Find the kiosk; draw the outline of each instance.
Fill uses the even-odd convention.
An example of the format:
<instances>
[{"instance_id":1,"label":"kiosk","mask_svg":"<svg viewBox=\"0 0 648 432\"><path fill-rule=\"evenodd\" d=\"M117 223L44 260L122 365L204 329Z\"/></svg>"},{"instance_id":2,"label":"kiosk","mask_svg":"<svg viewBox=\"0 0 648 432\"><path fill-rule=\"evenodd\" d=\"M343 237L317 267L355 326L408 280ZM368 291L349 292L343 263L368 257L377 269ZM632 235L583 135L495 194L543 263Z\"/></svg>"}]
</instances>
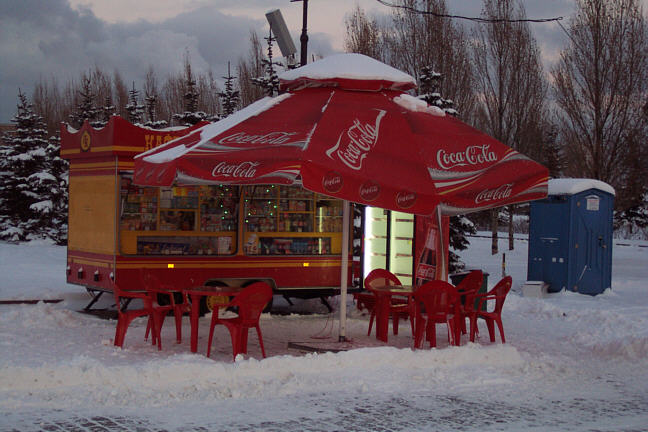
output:
<instances>
[{"instance_id":1,"label":"kiosk","mask_svg":"<svg viewBox=\"0 0 648 432\"><path fill-rule=\"evenodd\" d=\"M342 201L295 186L271 185L201 185L177 187L144 187L133 184L133 157L139 153L195 131L204 124L182 129L154 130L135 126L115 115L103 129L94 129L86 123L78 132L62 125L62 156L70 161L69 212L69 232L67 262L67 282L85 287L92 296L89 309L103 293L111 291L113 279L127 290L142 289L140 274L142 269L156 272L161 280L180 288L209 284L216 285L242 286L258 280L267 281L276 293L291 297L324 297L339 293L342 243ZM433 248L434 260L430 260L430 253L424 254L428 261L443 262L440 253L447 253L447 236L428 234L438 228L432 219L373 209L359 205L354 207L350 249L349 286L361 289L362 275L376 267L392 269L408 284L413 283L417 264L425 249ZM379 222L365 228L366 221L376 220L378 215L389 215L390 231L376 232ZM417 283L435 277L435 269L427 264ZM446 239L444 247L440 245L441 238ZM428 238L437 239L432 245ZM447 217L443 225L447 231Z\"/></svg>"}]
</instances>

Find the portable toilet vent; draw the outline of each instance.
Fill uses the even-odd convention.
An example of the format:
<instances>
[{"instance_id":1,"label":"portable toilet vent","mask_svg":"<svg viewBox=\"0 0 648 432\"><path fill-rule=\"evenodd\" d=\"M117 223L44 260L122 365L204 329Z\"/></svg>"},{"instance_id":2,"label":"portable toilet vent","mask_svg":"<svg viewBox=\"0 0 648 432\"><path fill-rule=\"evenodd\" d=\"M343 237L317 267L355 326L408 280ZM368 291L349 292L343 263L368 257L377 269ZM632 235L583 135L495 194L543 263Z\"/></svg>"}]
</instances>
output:
<instances>
[{"instance_id":1,"label":"portable toilet vent","mask_svg":"<svg viewBox=\"0 0 648 432\"><path fill-rule=\"evenodd\" d=\"M531 202L528 257L528 281L544 281L549 284L548 292L557 292L565 289L581 293L593 295L601 293L611 286L613 212L615 190L609 185L601 181L589 179L551 179L549 183L547 199Z\"/></svg>"}]
</instances>

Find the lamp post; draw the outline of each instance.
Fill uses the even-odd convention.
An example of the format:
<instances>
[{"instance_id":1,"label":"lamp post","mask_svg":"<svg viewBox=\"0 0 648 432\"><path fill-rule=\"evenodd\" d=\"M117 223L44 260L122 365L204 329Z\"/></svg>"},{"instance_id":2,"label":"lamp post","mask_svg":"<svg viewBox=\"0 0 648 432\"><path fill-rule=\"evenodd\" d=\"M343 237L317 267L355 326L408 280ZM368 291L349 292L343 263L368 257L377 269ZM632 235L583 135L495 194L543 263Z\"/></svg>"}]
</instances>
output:
<instances>
[{"instance_id":1,"label":"lamp post","mask_svg":"<svg viewBox=\"0 0 648 432\"><path fill-rule=\"evenodd\" d=\"M307 27L307 20L308 0L291 0L291 2L303 1L303 23L302 32L300 38L301 45L300 62L301 66L305 66L307 63L307 46L308 42Z\"/></svg>"}]
</instances>

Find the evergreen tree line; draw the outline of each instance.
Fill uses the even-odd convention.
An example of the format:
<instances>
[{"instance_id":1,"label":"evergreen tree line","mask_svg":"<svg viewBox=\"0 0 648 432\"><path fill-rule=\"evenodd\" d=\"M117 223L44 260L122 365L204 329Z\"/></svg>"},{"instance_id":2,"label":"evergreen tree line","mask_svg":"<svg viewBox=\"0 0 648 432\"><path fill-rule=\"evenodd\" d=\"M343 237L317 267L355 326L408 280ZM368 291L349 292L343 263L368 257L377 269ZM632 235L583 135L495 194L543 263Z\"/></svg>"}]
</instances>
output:
<instances>
[{"instance_id":1,"label":"evergreen tree line","mask_svg":"<svg viewBox=\"0 0 648 432\"><path fill-rule=\"evenodd\" d=\"M448 13L446 0L394 0L396 6L389 16L370 16L359 6L346 20L345 50L365 54L408 72L419 80L432 72L441 76L437 92L453 101L461 119L548 167L552 177L577 177L598 179L611 184L616 190L615 226L628 229L648 227L647 195L648 177L642 174L648 167L648 100L648 43L647 22L638 0L576 0L575 13L555 29L567 34L558 61L547 71L542 65L539 48L528 23L519 20L528 18L520 0L484 0L481 15L490 23L470 24L438 17ZM493 253L497 253L498 228L509 224L509 248L513 247L514 215L529 206L512 207L467 216L481 228L490 227L493 237Z\"/></svg>"},{"instance_id":2,"label":"evergreen tree line","mask_svg":"<svg viewBox=\"0 0 648 432\"><path fill-rule=\"evenodd\" d=\"M278 91L278 80L275 68L278 64L272 61L272 35L268 39L268 58L263 57L258 38L253 32L250 45L257 50L259 57L258 66L248 60L240 60L238 67L247 82L237 83L229 64L223 90L218 87L211 71L204 75L197 75L193 72L189 55L185 54L182 72L168 77L162 86L158 86L158 79L152 66L147 69L142 95L133 82L129 91L118 70L111 76L98 68L82 73L78 81L71 80L61 89L54 78L48 82L42 80L36 84L31 103L22 91L18 91L17 113L11 120L16 130L4 134L0 143L0 240L21 241L38 238L47 238L64 245L67 239L67 207L68 163L60 157L59 125L63 122L78 130L86 120L94 128L102 128L113 115L119 115L136 125L158 129L173 125L191 126L201 121L216 121L233 113L244 104L248 104L266 94L275 95ZM246 99L243 103L238 88L244 88Z\"/></svg>"}]
</instances>

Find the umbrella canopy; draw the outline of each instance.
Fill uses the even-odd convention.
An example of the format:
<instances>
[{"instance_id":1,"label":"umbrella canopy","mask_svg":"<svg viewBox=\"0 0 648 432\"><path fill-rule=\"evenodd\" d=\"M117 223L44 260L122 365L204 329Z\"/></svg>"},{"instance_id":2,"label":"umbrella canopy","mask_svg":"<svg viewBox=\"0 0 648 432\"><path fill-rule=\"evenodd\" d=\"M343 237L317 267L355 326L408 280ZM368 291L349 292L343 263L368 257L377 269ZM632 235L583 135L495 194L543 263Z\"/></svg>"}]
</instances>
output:
<instances>
[{"instance_id":1,"label":"umbrella canopy","mask_svg":"<svg viewBox=\"0 0 648 432\"><path fill-rule=\"evenodd\" d=\"M330 57L280 75L281 86L285 93L275 98L265 98L226 118L136 157L134 179L137 184L163 186L174 184L255 184L266 183L289 184L300 183L309 190L350 201L393 210L429 215L437 210L446 215L463 213L546 197L548 169L503 144L420 100L403 92L416 86L413 77L360 54L343 54Z\"/></svg>"}]
</instances>

